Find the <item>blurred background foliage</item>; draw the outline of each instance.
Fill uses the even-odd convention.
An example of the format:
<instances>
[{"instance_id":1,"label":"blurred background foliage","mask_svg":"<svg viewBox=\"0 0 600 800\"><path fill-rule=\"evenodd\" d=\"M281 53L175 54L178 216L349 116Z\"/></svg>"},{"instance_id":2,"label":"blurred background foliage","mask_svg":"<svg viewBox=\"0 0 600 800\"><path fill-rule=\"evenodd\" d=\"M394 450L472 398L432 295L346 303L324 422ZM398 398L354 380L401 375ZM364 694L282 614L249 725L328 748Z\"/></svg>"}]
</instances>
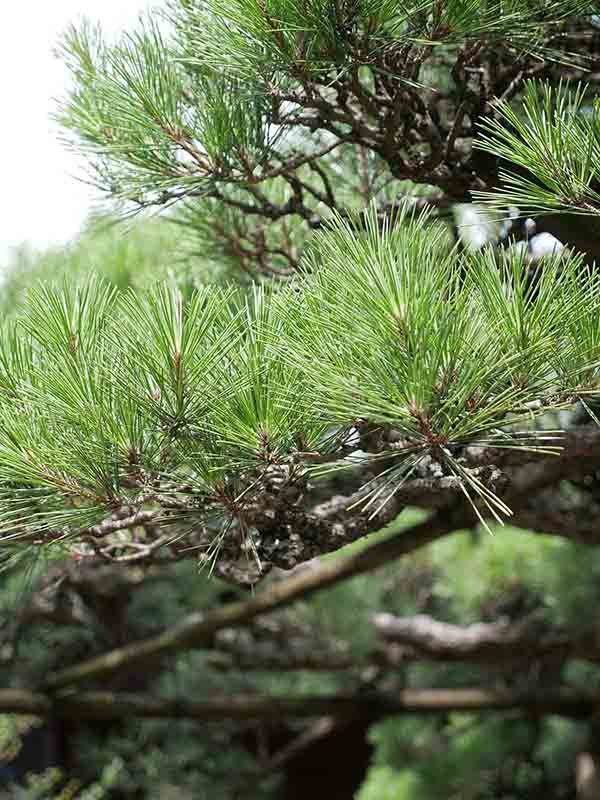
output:
<instances>
[{"instance_id":1,"label":"blurred background foliage","mask_svg":"<svg viewBox=\"0 0 600 800\"><path fill-rule=\"evenodd\" d=\"M43 250L35 250L26 243L10 252L1 268L0 314L4 316L13 314L23 300L26 290L37 282L62 283L66 277L71 282L87 281L94 274L120 289L128 288L143 289L156 282L173 281L187 296L196 286L222 278L219 270L223 267L210 258L200 259L193 256L191 238L187 230L160 216L137 217L133 222L124 221L107 213L91 215L79 235L65 245L56 245Z\"/></svg>"}]
</instances>

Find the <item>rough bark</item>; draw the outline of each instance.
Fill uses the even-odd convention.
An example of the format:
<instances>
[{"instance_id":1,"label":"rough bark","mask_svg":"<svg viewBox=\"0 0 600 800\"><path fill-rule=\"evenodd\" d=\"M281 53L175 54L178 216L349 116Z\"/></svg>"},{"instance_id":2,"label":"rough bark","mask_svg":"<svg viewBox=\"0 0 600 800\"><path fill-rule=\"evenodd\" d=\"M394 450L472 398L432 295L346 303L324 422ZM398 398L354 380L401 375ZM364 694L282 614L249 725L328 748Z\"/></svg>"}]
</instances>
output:
<instances>
[{"instance_id":1,"label":"rough bark","mask_svg":"<svg viewBox=\"0 0 600 800\"><path fill-rule=\"evenodd\" d=\"M376 614L372 620L379 634L386 642L392 642L412 649L421 657L442 661L462 661L488 663L529 661L534 658L553 657L562 660L574 658L596 662L600 661L600 627L595 625L580 632L554 630L533 614L518 622L503 621L462 626L442 622L425 615L403 618L387 614Z\"/></svg>"}]
</instances>

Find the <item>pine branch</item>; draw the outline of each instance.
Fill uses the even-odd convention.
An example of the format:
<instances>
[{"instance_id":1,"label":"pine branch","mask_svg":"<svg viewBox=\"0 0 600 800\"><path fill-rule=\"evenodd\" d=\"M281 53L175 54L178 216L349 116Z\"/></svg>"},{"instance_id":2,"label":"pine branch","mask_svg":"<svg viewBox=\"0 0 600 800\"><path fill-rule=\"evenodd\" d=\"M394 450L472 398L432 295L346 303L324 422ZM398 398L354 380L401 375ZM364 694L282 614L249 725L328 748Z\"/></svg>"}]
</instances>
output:
<instances>
[{"instance_id":1,"label":"pine branch","mask_svg":"<svg viewBox=\"0 0 600 800\"><path fill-rule=\"evenodd\" d=\"M324 716L358 716L373 720L400 714L436 714L447 712L519 711L536 716L555 714L568 717L585 719L593 715L600 701L598 693L559 687L553 689L521 692L512 690L474 689L407 689L396 692L375 692L358 695L329 695L292 697L231 696L195 702L187 698L160 699L147 695L101 691L60 693L53 695L16 689L0 689L0 712L96 720L132 718L185 718L205 721L230 720L279 720L283 718L308 718Z\"/></svg>"},{"instance_id":2,"label":"pine branch","mask_svg":"<svg viewBox=\"0 0 600 800\"><path fill-rule=\"evenodd\" d=\"M14 332L3 340L0 410L0 513L5 543L76 544L85 538L100 558L150 561L163 543L171 547L170 560L194 553L237 582L253 583L274 565L287 568L353 541L394 518L406 503L438 508L453 504L462 492L483 523L522 506L517 488L505 493L506 478L491 460L501 448L552 455L564 446L560 432L531 429L536 416L598 390L598 275L580 269L578 258L549 258L532 291L526 261L514 255L498 266L489 250L458 261L439 231L426 226L430 216L405 205L394 219L381 220L376 206L358 218L336 220L311 248L310 272L294 287L274 293L258 289L246 297L212 288L196 291L187 302L169 286L158 286L141 295L121 295L95 284L71 290L45 287L31 293L26 313L10 324ZM344 509L310 510L310 484L331 472L355 467L360 456L366 479ZM482 447L486 466L476 466L468 452ZM561 474L570 457L568 448L556 471ZM547 480L554 467L543 467ZM129 529L126 539L113 535Z\"/></svg>"},{"instance_id":3,"label":"pine branch","mask_svg":"<svg viewBox=\"0 0 600 800\"><path fill-rule=\"evenodd\" d=\"M298 17L289 14L300 3L284 3L275 11L253 0L233 0L225 4L173 4L173 34L169 42L150 24L111 49L96 32L70 30L62 49L76 83L59 116L75 147L87 151L95 181L109 193L145 207L200 195L209 196L222 186L258 184L281 172L286 162L288 174L347 142L381 157L394 177L437 186L453 199L464 200L472 190L495 184L498 171L484 172L479 156L470 151L479 121L494 119L493 98L517 94L531 74L544 74L544 65L569 61L586 70L585 42L578 41L578 55L568 52L569 37L580 33L575 24L590 4L555 0L541 11L534 5L507 7L505 3L477 4L446 3L438 24L433 24L435 4L423 0L398 15L398 11L371 14L360 6L342 21L318 2L303 4ZM304 129L334 136L321 151L305 136L299 151L286 147L284 134ZM424 72L435 75L435 92L421 76ZM297 203L290 213L303 214L303 204Z\"/></svg>"},{"instance_id":4,"label":"pine branch","mask_svg":"<svg viewBox=\"0 0 600 800\"><path fill-rule=\"evenodd\" d=\"M544 211L596 216L600 214L600 202L598 160L600 141L597 124L599 109L595 101L589 109L590 97L586 97L586 87L581 83L573 91L566 83L553 88L551 84L528 81L521 114L505 101L498 103L498 118L483 123L484 134L476 146L511 162L520 169L505 169L501 174L503 185L496 192L476 192L474 196L479 197L493 208L505 203L518 205L525 214L538 214ZM590 113L584 113L586 104Z\"/></svg>"},{"instance_id":5,"label":"pine branch","mask_svg":"<svg viewBox=\"0 0 600 800\"><path fill-rule=\"evenodd\" d=\"M459 661L496 664L509 662L530 661L537 658L550 658L563 661L569 658L579 658L594 662L600 660L600 647L593 630L576 633L554 630L539 619L529 617L517 622L476 623L466 626L445 623L425 615L402 618L384 613L374 615L372 621L378 633L386 642L399 644L416 651L418 657L447 662Z\"/></svg>"}]
</instances>

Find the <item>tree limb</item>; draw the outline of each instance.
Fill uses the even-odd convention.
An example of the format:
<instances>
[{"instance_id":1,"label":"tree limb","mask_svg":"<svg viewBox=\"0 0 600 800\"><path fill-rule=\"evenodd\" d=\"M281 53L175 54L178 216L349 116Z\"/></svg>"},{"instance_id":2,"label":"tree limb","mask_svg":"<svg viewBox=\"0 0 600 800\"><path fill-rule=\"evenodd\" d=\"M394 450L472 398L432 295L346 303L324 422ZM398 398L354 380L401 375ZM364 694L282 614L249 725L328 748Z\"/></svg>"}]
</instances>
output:
<instances>
[{"instance_id":1,"label":"tree limb","mask_svg":"<svg viewBox=\"0 0 600 800\"><path fill-rule=\"evenodd\" d=\"M0 712L7 713L82 719L163 718L186 718L206 721L229 720L278 720L283 717L304 718L357 715L375 719L402 713L424 714L457 711L469 712L518 710L536 715L554 714L578 718L590 717L600 705L600 693L559 688L536 691L524 691L485 689L407 689L396 692L387 692L289 697L274 697L255 695L231 695L194 702L187 699L161 699L146 695L100 691L73 693L63 692L58 696L18 689L0 689Z\"/></svg>"},{"instance_id":2,"label":"tree limb","mask_svg":"<svg viewBox=\"0 0 600 800\"><path fill-rule=\"evenodd\" d=\"M403 618L384 613L374 615L372 621L378 633L388 642L399 644L415 649L419 655L438 661L463 661L489 663L529 660L546 656L565 658L578 658L590 661L600 661L600 636L594 627L580 633L569 634L544 626L541 620L529 617L517 622L476 623L468 626L461 626L438 621L427 615L419 615Z\"/></svg>"}]
</instances>

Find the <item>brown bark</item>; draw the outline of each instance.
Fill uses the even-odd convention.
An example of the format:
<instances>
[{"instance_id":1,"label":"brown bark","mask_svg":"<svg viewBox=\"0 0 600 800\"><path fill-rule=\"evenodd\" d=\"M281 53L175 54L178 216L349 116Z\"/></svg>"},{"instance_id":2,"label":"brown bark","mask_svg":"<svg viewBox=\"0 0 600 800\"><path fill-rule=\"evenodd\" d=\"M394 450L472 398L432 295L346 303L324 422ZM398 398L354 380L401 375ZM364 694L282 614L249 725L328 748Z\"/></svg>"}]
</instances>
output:
<instances>
[{"instance_id":1,"label":"brown bark","mask_svg":"<svg viewBox=\"0 0 600 800\"><path fill-rule=\"evenodd\" d=\"M395 692L378 692L328 696L279 697L252 695L235 695L192 701L187 698L157 698L144 694L115 693L106 691L68 692L52 695L15 689L0 689L0 712L44 716L50 714L58 717L83 719L158 718L186 718L206 721L299 718L358 715L375 719L401 713L427 714L454 711L470 712L519 710L534 715L556 714L576 718L586 718L592 715L600 703L600 693L578 691L560 687L554 689L532 692L486 689L408 689Z\"/></svg>"},{"instance_id":2,"label":"brown bark","mask_svg":"<svg viewBox=\"0 0 600 800\"><path fill-rule=\"evenodd\" d=\"M581 632L567 632L551 629L538 618L530 616L518 622L475 623L464 627L439 621L425 615L403 618L387 614L376 614L373 619L376 630L383 639L412 649L421 657L442 661L464 661L486 663L529 661L534 658L551 657L561 659L574 658L596 662L600 661L600 632L597 626L592 626Z\"/></svg>"}]
</instances>

